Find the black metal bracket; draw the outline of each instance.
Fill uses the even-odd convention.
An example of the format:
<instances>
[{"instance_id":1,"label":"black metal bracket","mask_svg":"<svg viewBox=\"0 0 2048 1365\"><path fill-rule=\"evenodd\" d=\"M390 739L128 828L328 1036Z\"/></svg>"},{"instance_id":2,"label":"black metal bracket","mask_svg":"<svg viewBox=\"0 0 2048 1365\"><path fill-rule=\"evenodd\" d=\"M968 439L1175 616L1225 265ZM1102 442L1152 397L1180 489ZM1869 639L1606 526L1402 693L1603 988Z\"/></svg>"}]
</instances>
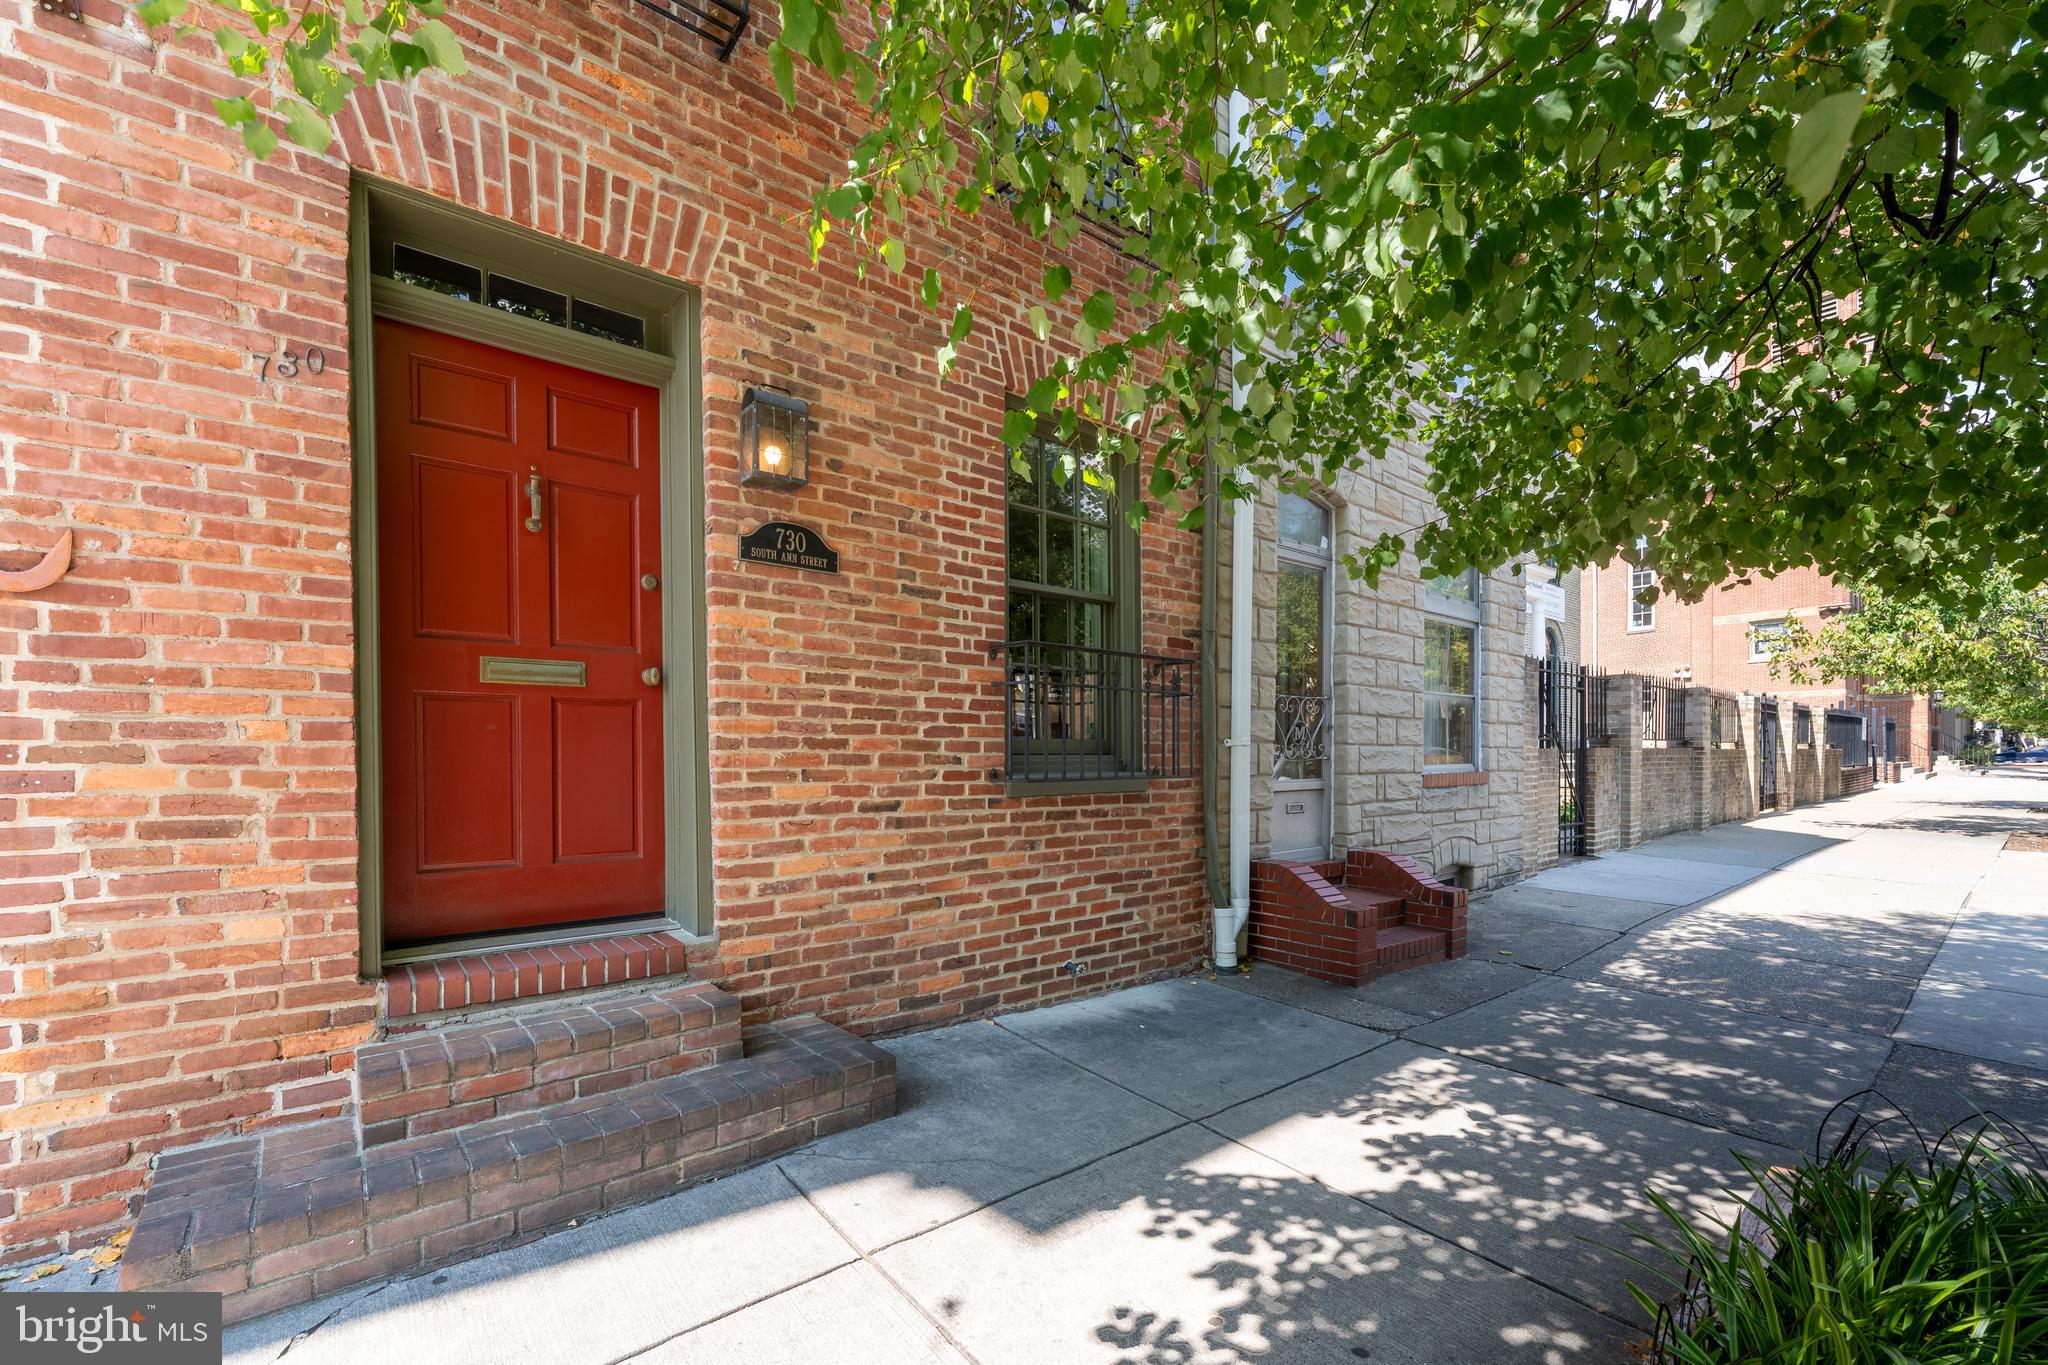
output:
<instances>
[{"instance_id":1,"label":"black metal bracket","mask_svg":"<svg viewBox=\"0 0 2048 1365\"><path fill-rule=\"evenodd\" d=\"M39 10L48 13L57 14L74 21L83 22L82 0L39 0Z\"/></svg>"},{"instance_id":2,"label":"black metal bracket","mask_svg":"<svg viewBox=\"0 0 2048 1365\"><path fill-rule=\"evenodd\" d=\"M750 15L750 0L635 0L639 4L713 44L721 63L728 59L746 28Z\"/></svg>"}]
</instances>

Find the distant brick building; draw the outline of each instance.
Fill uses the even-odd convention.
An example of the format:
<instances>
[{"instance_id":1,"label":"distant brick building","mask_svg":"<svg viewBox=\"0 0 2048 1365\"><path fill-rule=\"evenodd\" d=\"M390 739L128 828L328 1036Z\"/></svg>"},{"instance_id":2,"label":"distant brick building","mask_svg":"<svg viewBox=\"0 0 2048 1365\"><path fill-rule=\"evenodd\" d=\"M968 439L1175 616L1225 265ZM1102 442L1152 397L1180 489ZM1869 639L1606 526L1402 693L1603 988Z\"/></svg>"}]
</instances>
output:
<instances>
[{"instance_id":1,"label":"distant brick building","mask_svg":"<svg viewBox=\"0 0 2048 1365\"><path fill-rule=\"evenodd\" d=\"M1921 695L1870 693L1858 679L1802 685L1772 673L1770 641L1786 622L1795 620L1817 631L1829 615L1853 608L1852 595L1824 573L1810 567L1716 585L1700 602L1687 604L1665 594L1649 599L1655 575L1621 557L1604 567L1590 565L1576 572L1581 661L1596 671L1642 674L1733 694L1769 694L1812 706L1840 707L1871 716L1871 741L1900 763L1926 768L1935 754L1954 754L1968 729L1967 719Z\"/></svg>"}]
</instances>

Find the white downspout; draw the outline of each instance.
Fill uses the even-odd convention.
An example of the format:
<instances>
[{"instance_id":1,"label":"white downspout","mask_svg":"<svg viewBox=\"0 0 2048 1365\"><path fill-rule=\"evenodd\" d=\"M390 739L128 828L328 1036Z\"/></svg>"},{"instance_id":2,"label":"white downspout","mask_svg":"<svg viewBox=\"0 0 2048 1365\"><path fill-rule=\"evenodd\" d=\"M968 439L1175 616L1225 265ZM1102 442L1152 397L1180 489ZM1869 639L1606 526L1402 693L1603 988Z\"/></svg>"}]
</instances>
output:
<instances>
[{"instance_id":1,"label":"white downspout","mask_svg":"<svg viewBox=\"0 0 2048 1365\"><path fill-rule=\"evenodd\" d=\"M1246 499L1233 507L1231 584L1229 732L1229 818L1228 829L1230 906L1215 908L1215 966L1220 969L1236 968L1237 960L1236 942L1248 919L1251 902L1251 778L1252 642L1255 503Z\"/></svg>"},{"instance_id":2,"label":"white downspout","mask_svg":"<svg viewBox=\"0 0 2048 1365\"><path fill-rule=\"evenodd\" d=\"M1256 502L1247 498L1233 507L1230 639L1229 797L1229 908L1216 907L1214 964L1219 970L1237 967L1236 942L1249 917L1251 902L1251 741L1254 531ZM1244 141L1243 122L1249 111L1248 99L1241 93L1233 93L1226 102L1225 135L1233 149ZM1248 392L1236 383L1233 372L1233 405L1242 405Z\"/></svg>"}]
</instances>

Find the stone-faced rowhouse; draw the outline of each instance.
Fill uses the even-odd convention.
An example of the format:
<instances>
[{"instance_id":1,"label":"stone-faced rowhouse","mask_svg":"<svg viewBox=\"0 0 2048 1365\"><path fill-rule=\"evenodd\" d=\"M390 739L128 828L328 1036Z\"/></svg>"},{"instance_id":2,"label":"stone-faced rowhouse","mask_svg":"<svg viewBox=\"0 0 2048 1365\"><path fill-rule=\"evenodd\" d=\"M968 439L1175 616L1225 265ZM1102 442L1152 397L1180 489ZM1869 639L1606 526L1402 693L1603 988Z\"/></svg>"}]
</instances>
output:
<instances>
[{"instance_id":1,"label":"stone-faced rowhouse","mask_svg":"<svg viewBox=\"0 0 2048 1365\"><path fill-rule=\"evenodd\" d=\"M1200 713L1202 538L1156 518L1134 532L1089 484L1013 474L1001 437L1005 406L1052 358L1025 320L1047 252L1000 219L919 228L910 248L974 284L978 327L950 378L931 366L944 327L893 274L857 279L844 256L813 266L797 222L850 134L835 92L806 75L795 113L773 91L759 13L729 55L646 4L526 0L458 8L471 74L357 96L331 152L251 163L210 105L225 86L206 49L153 42L123 5L87 0L82 18L15 0L0 9L0 402L8 571L73 538L68 573L0 603L0 1258L79 1246L139 1216L124 1283L224 1291L232 1318L443 1258L663 1190L893 1110L893 1063L864 1037L1098 990L1195 964L1209 947L1201 773L1216 731ZM1496 743L1490 596L1424 595L1412 575L1371 596L1328 577L1315 630L1332 747L1316 815L1272 808L1270 841L1332 895L1328 935L1378 966L1457 952L1463 898L1421 868L1500 874L1481 818L1436 839L1427 801L1472 808ZM1071 245L1076 301L1123 269L1107 233ZM1257 770L1302 708L1268 688ZM1258 790L1316 789L1299 746ZM1428 512L1409 470L1385 514ZM1028 460L1090 459L1039 441Z\"/></svg>"}]
</instances>

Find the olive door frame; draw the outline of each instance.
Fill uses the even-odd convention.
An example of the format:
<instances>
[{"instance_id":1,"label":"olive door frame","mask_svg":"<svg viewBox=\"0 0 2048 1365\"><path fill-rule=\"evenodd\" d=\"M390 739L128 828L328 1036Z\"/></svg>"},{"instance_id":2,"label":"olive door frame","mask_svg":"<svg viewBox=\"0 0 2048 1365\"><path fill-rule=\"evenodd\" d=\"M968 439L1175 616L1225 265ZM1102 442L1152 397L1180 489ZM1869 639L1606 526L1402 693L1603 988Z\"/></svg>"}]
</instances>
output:
<instances>
[{"instance_id":1,"label":"olive door frame","mask_svg":"<svg viewBox=\"0 0 2048 1365\"><path fill-rule=\"evenodd\" d=\"M351 178L347 275L354 589L359 958L363 978L381 977L386 966L507 946L546 943L663 929L702 939L712 934L705 600L705 522L699 295L690 285L388 182L358 175ZM381 711L374 322L383 317L548 361L653 387L659 391L661 500L665 905L663 914L581 927L488 934L391 951L383 940L384 851L382 798L384 719ZM512 266L545 282L651 302L649 346L644 350L376 275L372 271L372 220L437 243L455 244L494 264Z\"/></svg>"}]
</instances>

